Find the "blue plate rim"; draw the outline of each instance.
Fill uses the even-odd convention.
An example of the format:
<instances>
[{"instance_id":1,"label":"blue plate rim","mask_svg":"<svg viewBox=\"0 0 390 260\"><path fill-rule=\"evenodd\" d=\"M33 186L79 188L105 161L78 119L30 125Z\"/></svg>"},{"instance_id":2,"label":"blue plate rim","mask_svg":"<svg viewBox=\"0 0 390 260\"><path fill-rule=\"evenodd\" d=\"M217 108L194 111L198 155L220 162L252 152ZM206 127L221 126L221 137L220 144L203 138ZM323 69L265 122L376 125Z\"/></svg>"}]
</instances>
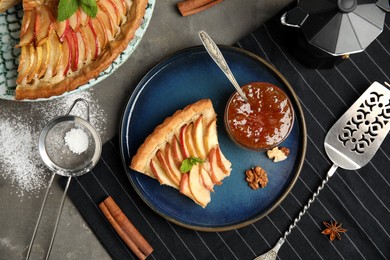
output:
<instances>
[{"instance_id":1,"label":"blue plate rim","mask_svg":"<svg viewBox=\"0 0 390 260\"><path fill-rule=\"evenodd\" d=\"M146 205L159 215L169 221L183 227L194 230L212 232L227 231L244 227L253 223L263 218L272 212L288 195L298 179L304 163L307 146L307 131L305 119L302 107L300 103L299 98L290 84L284 76L272 65L264 59L253 53L237 47L225 45L218 45L222 53L226 50L240 53L248 56L258 61L268 68L271 71L282 81L294 106L295 112L295 120L299 119L298 123L300 130L300 137L301 141L300 146L301 153L297 165L297 169L295 175L288 186L278 199L276 199L273 205L269 207L266 211L252 218L252 219L235 224L223 226L208 227L187 224L180 221L161 212L145 198L131 177L129 162L130 158L125 158L125 148L123 140L127 140L127 126L125 124L135 105L138 97L142 92L143 88L148 81L168 64L170 60L174 60L175 58L185 54L202 51L207 52L202 45L198 45L180 50L170 55L166 58L159 62L147 72L143 78L139 82L131 94L125 107L122 113L119 132L120 153L123 166L130 183L138 195Z\"/></svg>"}]
</instances>

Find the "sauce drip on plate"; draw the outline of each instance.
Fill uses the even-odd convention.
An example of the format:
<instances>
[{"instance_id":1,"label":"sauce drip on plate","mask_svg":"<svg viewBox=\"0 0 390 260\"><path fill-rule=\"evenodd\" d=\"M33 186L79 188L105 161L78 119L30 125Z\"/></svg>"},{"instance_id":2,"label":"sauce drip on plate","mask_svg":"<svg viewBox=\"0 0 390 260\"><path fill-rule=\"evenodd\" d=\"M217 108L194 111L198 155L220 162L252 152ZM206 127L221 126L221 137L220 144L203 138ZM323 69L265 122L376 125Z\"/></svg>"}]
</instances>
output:
<instances>
[{"instance_id":1,"label":"sauce drip on plate","mask_svg":"<svg viewBox=\"0 0 390 260\"><path fill-rule=\"evenodd\" d=\"M294 115L291 103L286 94L279 88L272 84L263 82L256 82L241 87L249 102L245 102L238 93L234 93L229 100L225 112L225 122L229 135L237 142L246 148L258 150L265 150L276 146L286 139L291 130L293 123Z\"/></svg>"}]
</instances>

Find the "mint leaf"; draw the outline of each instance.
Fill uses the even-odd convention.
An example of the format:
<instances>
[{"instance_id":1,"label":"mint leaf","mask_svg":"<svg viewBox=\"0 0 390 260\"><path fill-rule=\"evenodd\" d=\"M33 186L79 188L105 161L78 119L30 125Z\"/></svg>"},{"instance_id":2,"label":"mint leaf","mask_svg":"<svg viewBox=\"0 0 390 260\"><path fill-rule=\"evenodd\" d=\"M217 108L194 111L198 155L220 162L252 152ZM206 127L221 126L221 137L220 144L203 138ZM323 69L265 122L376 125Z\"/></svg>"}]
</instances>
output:
<instances>
[{"instance_id":1,"label":"mint leaf","mask_svg":"<svg viewBox=\"0 0 390 260\"><path fill-rule=\"evenodd\" d=\"M58 15L57 20L60 21L64 21L71 17L78 9L80 6L86 14L90 17L94 18L97 14L98 8L96 1L97 0L59 0L58 9Z\"/></svg>"},{"instance_id":2,"label":"mint leaf","mask_svg":"<svg viewBox=\"0 0 390 260\"><path fill-rule=\"evenodd\" d=\"M95 0L81 0L81 6L84 11L88 16L92 17L96 17L98 9L98 8L97 4Z\"/></svg>"},{"instance_id":3,"label":"mint leaf","mask_svg":"<svg viewBox=\"0 0 390 260\"><path fill-rule=\"evenodd\" d=\"M80 0L81 4L83 4L87 6L97 6L96 1L97 0Z\"/></svg>"},{"instance_id":4,"label":"mint leaf","mask_svg":"<svg viewBox=\"0 0 390 260\"><path fill-rule=\"evenodd\" d=\"M198 163L202 163L205 162L201 159L196 157L191 157L189 158L192 165L194 165Z\"/></svg>"},{"instance_id":5,"label":"mint leaf","mask_svg":"<svg viewBox=\"0 0 390 260\"><path fill-rule=\"evenodd\" d=\"M65 21L75 13L79 7L79 3L78 0L60 0L58 6L58 13L57 20L60 21Z\"/></svg>"},{"instance_id":6,"label":"mint leaf","mask_svg":"<svg viewBox=\"0 0 390 260\"><path fill-rule=\"evenodd\" d=\"M193 165L191 163L189 158L188 158L186 159L182 162L182 163L180 167L180 171L183 173L189 172L191 169Z\"/></svg>"},{"instance_id":7,"label":"mint leaf","mask_svg":"<svg viewBox=\"0 0 390 260\"><path fill-rule=\"evenodd\" d=\"M196 163L201 163L205 162L201 159L196 157L191 157L184 159L180 167L180 171L183 173L189 172L192 168L192 166L198 164Z\"/></svg>"}]
</instances>

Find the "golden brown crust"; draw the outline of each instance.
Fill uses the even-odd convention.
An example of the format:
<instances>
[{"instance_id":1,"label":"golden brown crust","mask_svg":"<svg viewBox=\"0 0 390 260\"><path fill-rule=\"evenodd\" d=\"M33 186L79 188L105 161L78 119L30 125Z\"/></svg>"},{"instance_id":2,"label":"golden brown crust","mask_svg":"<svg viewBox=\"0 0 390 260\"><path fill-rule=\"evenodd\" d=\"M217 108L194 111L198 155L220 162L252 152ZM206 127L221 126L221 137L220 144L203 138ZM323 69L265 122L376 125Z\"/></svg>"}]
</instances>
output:
<instances>
[{"instance_id":1,"label":"golden brown crust","mask_svg":"<svg viewBox=\"0 0 390 260\"><path fill-rule=\"evenodd\" d=\"M108 44L98 58L90 64L81 68L75 75L68 77L56 84L52 84L48 82L44 84L40 84L36 87L32 87L28 85L21 85L16 88L15 99L19 100L24 99L30 99L45 98L57 95L61 95L65 92L73 90L86 83L91 79L96 77L103 71L108 68L111 63L118 57L120 53L126 49L129 43L134 37L135 33L142 21L148 1L149 0L133 0L133 4L128 13L126 23L121 26L121 34L113 41Z\"/></svg>"},{"instance_id":2,"label":"golden brown crust","mask_svg":"<svg viewBox=\"0 0 390 260\"><path fill-rule=\"evenodd\" d=\"M4 12L5 11L11 7L19 3L22 0L0 0L0 13Z\"/></svg>"},{"instance_id":3,"label":"golden brown crust","mask_svg":"<svg viewBox=\"0 0 390 260\"><path fill-rule=\"evenodd\" d=\"M139 148L136 154L132 159L130 167L134 170L144 173L149 172L145 169L149 167L149 162L156 152L160 146L165 145L166 142L170 140L173 135L186 123L192 122L192 120L202 113L204 120L210 121L216 117L215 111L214 110L210 99L203 99L187 106L182 110L176 111L172 116L165 119L163 123L156 127L152 133L148 136L144 142Z\"/></svg>"}]
</instances>

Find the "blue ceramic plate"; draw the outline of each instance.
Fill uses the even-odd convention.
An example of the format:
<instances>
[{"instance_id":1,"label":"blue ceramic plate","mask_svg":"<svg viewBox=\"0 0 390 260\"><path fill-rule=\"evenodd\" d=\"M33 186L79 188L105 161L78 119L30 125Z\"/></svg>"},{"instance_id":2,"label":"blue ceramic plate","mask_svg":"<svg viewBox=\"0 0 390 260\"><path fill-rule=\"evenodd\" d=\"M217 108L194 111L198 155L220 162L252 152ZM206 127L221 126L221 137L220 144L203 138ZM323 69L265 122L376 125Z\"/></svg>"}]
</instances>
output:
<instances>
[{"instance_id":1,"label":"blue ceramic plate","mask_svg":"<svg viewBox=\"0 0 390 260\"><path fill-rule=\"evenodd\" d=\"M167 219L182 226L193 229L207 231L219 231L237 228L250 224L268 214L281 202L291 189L298 177L303 163L306 149L306 129L301 107L297 97L289 84L280 73L259 57L238 48L221 46L221 50L238 82L242 85L255 81L264 81L272 83L285 90L293 103L295 114L295 122L292 132L282 145L290 148L290 155L285 161L276 163L267 158L265 153L246 150L237 146L228 137L224 128L223 115L226 102L235 89L212 60L203 47L193 47L179 52L158 64L139 83L126 106L121 127L121 149L123 162L130 181L134 188L143 200L156 212ZM211 194L211 201L205 209L199 206L173 188L161 185L156 180L134 171L128 169L132 157L148 135L167 117L191 103L204 98L210 98L218 115L217 121L219 141L222 152L232 163L232 171L230 177L225 178L221 186L215 186L215 192ZM259 165L268 172L269 183L264 189L252 190L245 180L245 171L255 165Z\"/></svg>"}]
</instances>

